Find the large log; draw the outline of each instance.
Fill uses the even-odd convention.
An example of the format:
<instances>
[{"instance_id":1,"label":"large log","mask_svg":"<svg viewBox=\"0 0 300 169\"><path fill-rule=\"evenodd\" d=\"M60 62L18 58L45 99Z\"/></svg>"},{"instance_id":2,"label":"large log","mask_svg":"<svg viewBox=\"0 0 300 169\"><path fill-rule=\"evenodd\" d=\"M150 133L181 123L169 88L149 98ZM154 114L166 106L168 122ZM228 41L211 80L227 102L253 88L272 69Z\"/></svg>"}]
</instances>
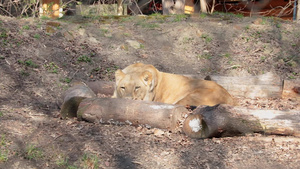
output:
<instances>
[{"instance_id":1,"label":"large log","mask_svg":"<svg viewBox=\"0 0 300 169\"><path fill-rule=\"evenodd\" d=\"M202 79L211 80L215 81L226 89L231 95L240 97L255 98L282 98L280 97L286 98L290 97L300 99L300 80L287 80L281 81L280 77L270 72L267 73L262 75L256 76L232 77L234 76L218 76L214 75L203 77L205 76L193 75L183 75L185 76L197 79ZM88 86L97 94L112 95L114 90L114 82L98 81L94 82L86 82L87 86Z\"/></svg>"},{"instance_id":2,"label":"large log","mask_svg":"<svg viewBox=\"0 0 300 169\"><path fill-rule=\"evenodd\" d=\"M91 122L97 122L107 124L111 123L120 124L128 124L136 126L141 125L163 129L167 129L171 131L175 131L178 129L180 121L183 121L184 114L189 112L184 106L159 103L134 100L125 99L105 98L88 98L90 99L85 99L80 103L77 114L79 120L83 120Z\"/></svg>"},{"instance_id":3,"label":"large log","mask_svg":"<svg viewBox=\"0 0 300 169\"><path fill-rule=\"evenodd\" d=\"M217 105L212 107L200 107L196 109L193 113L188 116L184 122L183 127L183 131L189 136L193 138L204 138L215 137L232 136L250 133L277 134L275 135L287 135L300 136L300 111L290 111L268 110L252 110L239 107L232 107L228 105Z\"/></svg>"},{"instance_id":4,"label":"large log","mask_svg":"<svg viewBox=\"0 0 300 169\"><path fill-rule=\"evenodd\" d=\"M262 75L256 76L237 77L219 76L208 76L204 79L215 81L226 89L230 94L234 96L238 96L250 98L268 98L272 97L276 98L280 98L282 93L282 81L279 76L276 75L270 72L267 73Z\"/></svg>"},{"instance_id":5,"label":"large log","mask_svg":"<svg viewBox=\"0 0 300 169\"><path fill-rule=\"evenodd\" d=\"M292 90L288 87L283 88L283 82L280 77L270 72L262 75L256 76L232 77L234 76L221 76L211 75L206 77L197 75L189 75L185 74L184 76L197 79L202 79L211 80L215 81L226 89L231 95L235 96L251 98L281 98L283 93L288 93ZM112 95L114 88L114 82L95 81L97 82L87 82L86 84L96 93L102 93L108 95ZM297 80L297 85L292 81L294 86L300 86L300 84ZM287 80L286 84L290 84L292 82ZM294 97L294 94L290 94L289 96ZM289 90L287 91L285 92L285 90Z\"/></svg>"},{"instance_id":6,"label":"large log","mask_svg":"<svg viewBox=\"0 0 300 169\"><path fill-rule=\"evenodd\" d=\"M85 82L86 85L97 95L102 94L110 96L112 96L115 88L115 82L109 81L95 81L91 82Z\"/></svg>"},{"instance_id":7,"label":"large log","mask_svg":"<svg viewBox=\"0 0 300 169\"><path fill-rule=\"evenodd\" d=\"M70 117L76 117L76 113L78 109L78 107L81 101L86 98L91 98L96 97L96 95L85 83L81 82L77 82L73 84L73 86L68 89L63 96L63 102L62 104L60 113L63 118Z\"/></svg>"}]
</instances>

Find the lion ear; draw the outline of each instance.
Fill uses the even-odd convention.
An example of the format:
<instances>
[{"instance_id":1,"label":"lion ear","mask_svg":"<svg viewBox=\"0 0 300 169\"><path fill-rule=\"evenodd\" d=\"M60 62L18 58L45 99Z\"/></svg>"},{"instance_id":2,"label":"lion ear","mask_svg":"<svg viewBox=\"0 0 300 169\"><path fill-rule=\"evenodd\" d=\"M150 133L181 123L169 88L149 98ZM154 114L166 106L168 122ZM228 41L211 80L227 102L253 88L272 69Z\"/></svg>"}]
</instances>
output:
<instances>
[{"instance_id":1,"label":"lion ear","mask_svg":"<svg viewBox=\"0 0 300 169\"><path fill-rule=\"evenodd\" d=\"M145 85L150 86L150 90L152 91L155 85L155 77L153 77L152 73L148 71L145 71L143 74L142 79Z\"/></svg>"},{"instance_id":2,"label":"lion ear","mask_svg":"<svg viewBox=\"0 0 300 169\"><path fill-rule=\"evenodd\" d=\"M121 81L120 80L124 78L125 74L122 70L118 69L115 73L115 74L116 85L119 85L117 84Z\"/></svg>"}]
</instances>

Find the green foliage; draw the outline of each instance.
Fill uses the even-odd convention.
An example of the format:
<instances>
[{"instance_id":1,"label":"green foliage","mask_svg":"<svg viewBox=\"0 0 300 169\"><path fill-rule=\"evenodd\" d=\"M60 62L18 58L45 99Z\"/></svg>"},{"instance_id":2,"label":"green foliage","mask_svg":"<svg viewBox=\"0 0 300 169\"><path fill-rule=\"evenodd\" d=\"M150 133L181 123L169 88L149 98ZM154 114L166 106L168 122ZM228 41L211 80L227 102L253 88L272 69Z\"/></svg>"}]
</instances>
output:
<instances>
[{"instance_id":1,"label":"green foliage","mask_svg":"<svg viewBox=\"0 0 300 169\"><path fill-rule=\"evenodd\" d=\"M48 63L50 64L45 64L44 67L51 73L58 73L59 67L53 62Z\"/></svg>"},{"instance_id":2,"label":"green foliage","mask_svg":"<svg viewBox=\"0 0 300 169\"><path fill-rule=\"evenodd\" d=\"M23 76L29 76L30 74L30 73L24 70L21 70L20 74Z\"/></svg>"},{"instance_id":3,"label":"green foliage","mask_svg":"<svg viewBox=\"0 0 300 169\"><path fill-rule=\"evenodd\" d=\"M289 79L296 79L296 77L292 75L291 76L290 74Z\"/></svg>"},{"instance_id":4,"label":"green foliage","mask_svg":"<svg viewBox=\"0 0 300 169\"><path fill-rule=\"evenodd\" d=\"M8 160L8 150L4 150L0 149L0 162L4 162Z\"/></svg>"},{"instance_id":5,"label":"green foliage","mask_svg":"<svg viewBox=\"0 0 300 169\"><path fill-rule=\"evenodd\" d=\"M277 23L276 26L276 28L280 28L281 27L281 23Z\"/></svg>"},{"instance_id":6,"label":"green foliage","mask_svg":"<svg viewBox=\"0 0 300 169\"><path fill-rule=\"evenodd\" d=\"M266 60L266 56L261 56L260 60L263 62Z\"/></svg>"},{"instance_id":7,"label":"green foliage","mask_svg":"<svg viewBox=\"0 0 300 169\"><path fill-rule=\"evenodd\" d=\"M99 166L99 161L97 156L96 155L84 154L81 161L81 166L84 168L82 169L98 168Z\"/></svg>"},{"instance_id":8,"label":"green foliage","mask_svg":"<svg viewBox=\"0 0 300 169\"><path fill-rule=\"evenodd\" d=\"M230 58L231 58L231 55L228 53L227 53L223 55L225 56L223 57Z\"/></svg>"},{"instance_id":9,"label":"green foliage","mask_svg":"<svg viewBox=\"0 0 300 169\"><path fill-rule=\"evenodd\" d=\"M212 38L207 34L203 34L202 33L201 38L205 39L205 40L207 43L212 41Z\"/></svg>"},{"instance_id":10,"label":"green foliage","mask_svg":"<svg viewBox=\"0 0 300 169\"><path fill-rule=\"evenodd\" d=\"M0 36L0 38L7 38L8 37L7 32L7 30L3 28L0 28L0 33L1 31Z\"/></svg>"},{"instance_id":11,"label":"green foliage","mask_svg":"<svg viewBox=\"0 0 300 169\"><path fill-rule=\"evenodd\" d=\"M1 118L4 114L1 110L0 112L0 116Z\"/></svg>"},{"instance_id":12,"label":"green foliage","mask_svg":"<svg viewBox=\"0 0 300 169\"><path fill-rule=\"evenodd\" d=\"M4 134L2 134L1 137L0 143L0 147L6 146L6 142L7 142Z\"/></svg>"},{"instance_id":13,"label":"green foliage","mask_svg":"<svg viewBox=\"0 0 300 169\"><path fill-rule=\"evenodd\" d=\"M239 18L243 18L245 16L242 14L235 14L235 16Z\"/></svg>"},{"instance_id":14,"label":"green foliage","mask_svg":"<svg viewBox=\"0 0 300 169\"><path fill-rule=\"evenodd\" d=\"M175 22L179 22L187 19L188 17L188 15L182 14L179 14L175 15L175 17L173 21Z\"/></svg>"},{"instance_id":15,"label":"green foliage","mask_svg":"<svg viewBox=\"0 0 300 169\"><path fill-rule=\"evenodd\" d=\"M200 18L203 18L207 17L207 14L202 12L201 14L200 12Z\"/></svg>"},{"instance_id":16,"label":"green foliage","mask_svg":"<svg viewBox=\"0 0 300 169\"><path fill-rule=\"evenodd\" d=\"M30 59L24 61L20 60L16 61L20 64L27 66L25 67L37 68L40 66L35 63Z\"/></svg>"},{"instance_id":17,"label":"green foliage","mask_svg":"<svg viewBox=\"0 0 300 169\"><path fill-rule=\"evenodd\" d=\"M202 59L208 59L208 60L212 59L212 58L211 54L207 53L203 53L205 54L195 56L199 59L197 60Z\"/></svg>"},{"instance_id":18,"label":"green foliage","mask_svg":"<svg viewBox=\"0 0 300 169\"><path fill-rule=\"evenodd\" d=\"M40 35L39 34L35 34L34 37L36 39L40 39Z\"/></svg>"},{"instance_id":19,"label":"green foliage","mask_svg":"<svg viewBox=\"0 0 300 169\"><path fill-rule=\"evenodd\" d=\"M145 20L141 20L137 22L137 25L142 26L140 27L151 29L157 28L160 26L158 24L154 23L149 23Z\"/></svg>"},{"instance_id":20,"label":"green foliage","mask_svg":"<svg viewBox=\"0 0 300 169\"><path fill-rule=\"evenodd\" d=\"M29 30L30 29L29 25L24 25L22 28L22 29Z\"/></svg>"},{"instance_id":21,"label":"green foliage","mask_svg":"<svg viewBox=\"0 0 300 169\"><path fill-rule=\"evenodd\" d=\"M195 39L192 37L184 37L183 39L183 43L189 43Z\"/></svg>"},{"instance_id":22,"label":"green foliage","mask_svg":"<svg viewBox=\"0 0 300 169\"><path fill-rule=\"evenodd\" d=\"M243 17L245 16L242 14L236 14L228 12L215 12L212 14L217 15L219 15L224 17L224 19L230 19L230 17L244 18Z\"/></svg>"},{"instance_id":23,"label":"green foliage","mask_svg":"<svg viewBox=\"0 0 300 169\"><path fill-rule=\"evenodd\" d=\"M86 55L83 55L77 58L78 63L79 62L81 62L90 63L92 61L90 57Z\"/></svg>"},{"instance_id":24,"label":"green foliage","mask_svg":"<svg viewBox=\"0 0 300 169\"><path fill-rule=\"evenodd\" d=\"M28 61L27 59L24 63L26 66L34 68L38 68L39 66L36 64L30 59Z\"/></svg>"},{"instance_id":25,"label":"green foliage","mask_svg":"<svg viewBox=\"0 0 300 169\"><path fill-rule=\"evenodd\" d=\"M157 19L155 20L162 22L160 23L164 22L167 17L170 17L166 15L162 15L161 13L154 13L149 16L151 18Z\"/></svg>"},{"instance_id":26,"label":"green foliage","mask_svg":"<svg viewBox=\"0 0 300 169\"><path fill-rule=\"evenodd\" d=\"M30 144L29 146L28 144L25 150L25 158L30 160L34 159L36 160L43 157L43 155L42 150L41 150L34 145Z\"/></svg>"},{"instance_id":27,"label":"green foliage","mask_svg":"<svg viewBox=\"0 0 300 169\"><path fill-rule=\"evenodd\" d=\"M4 134L1 135L0 144L0 162L4 162L8 160L8 158L9 150L6 149L7 141Z\"/></svg>"},{"instance_id":28,"label":"green foliage","mask_svg":"<svg viewBox=\"0 0 300 169\"><path fill-rule=\"evenodd\" d=\"M69 83L73 80L67 77L63 79L60 80L65 83Z\"/></svg>"},{"instance_id":29,"label":"green foliage","mask_svg":"<svg viewBox=\"0 0 300 169\"><path fill-rule=\"evenodd\" d=\"M60 167L68 167L68 158L67 158L62 155L58 155L58 159L56 161L56 165L58 165Z\"/></svg>"},{"instance_id":30,"label":"green foliage","mask_svg":"<svg viewBox=\"0 0 300 169\"><path fill-rule=\"evenodd\" d=\"M101 32L105 34L108 33L108 29L100 29Z\"/></svg>"}]
</instances>

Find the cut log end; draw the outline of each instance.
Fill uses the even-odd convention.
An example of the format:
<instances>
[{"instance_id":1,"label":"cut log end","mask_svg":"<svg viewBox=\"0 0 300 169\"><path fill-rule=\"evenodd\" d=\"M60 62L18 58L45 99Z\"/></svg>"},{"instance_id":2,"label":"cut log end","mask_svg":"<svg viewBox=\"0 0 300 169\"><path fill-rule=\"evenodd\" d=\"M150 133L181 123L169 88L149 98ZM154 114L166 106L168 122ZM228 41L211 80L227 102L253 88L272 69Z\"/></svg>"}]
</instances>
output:
<instances>
[{"instance_id":1,"label":"cut log end","mask_svg":"<svg viewBox=\"0 0 300 169\"><path fill-rule=\"evenodd\" d=\"M183 128L183 132L188 136L192 138L206 138L205 132L204 132L206 127L207 127L204 121L203 120L202 116L199 114L192 114L187 117L188 118L184 121Z\"/></svg>"}]
</instances>

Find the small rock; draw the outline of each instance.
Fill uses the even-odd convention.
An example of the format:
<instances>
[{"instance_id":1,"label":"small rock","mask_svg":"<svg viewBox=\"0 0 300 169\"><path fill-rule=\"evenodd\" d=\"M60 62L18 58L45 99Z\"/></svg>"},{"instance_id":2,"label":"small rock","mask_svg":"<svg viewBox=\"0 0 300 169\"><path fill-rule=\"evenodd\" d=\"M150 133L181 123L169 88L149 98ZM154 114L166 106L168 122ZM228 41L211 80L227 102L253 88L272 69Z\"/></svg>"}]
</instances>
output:
<instances>
[{"instance_id":1,"label":"small rock","mask_svg":"<svg viewBox=\"0 0 300 169\"><path fill-rule=\"evenodd\" d=\"M141 48L141 44L137 41L131 40L126 40L126 41L129 45L130 46L134 48L135 49L140 49Z\"/></svg>"},{"instance_id":2,"label":"small rock","mask_svg":"<svg viewBox=\"0 0 300 169\"><path fill-rule=\"evenodd\" d=\"M78 31L78 34L85 37L86 35L86 30L82 28L81 27Z\"/></svg>"},{"instance_id":3,"label":"small rock","mask_svg":"<svg viewBox=\"0 0 300 169\"><path fill-rule=\"evenodd\" d=\"M154 136L158 137L162 137L164 135L164 131L160 129L155 128L153 132Z\"/></svg>"},{"instance_id":4,"label":"small rock","mask_svg":"<svg viewBox=\"0 0 300 169\"><path fill-rule=\"evenodd\" d=\"M97 43L98 45L98 40L97 39L93 37L89 37L88 40L93 43Z\"/></svg>"}]
</instances>

